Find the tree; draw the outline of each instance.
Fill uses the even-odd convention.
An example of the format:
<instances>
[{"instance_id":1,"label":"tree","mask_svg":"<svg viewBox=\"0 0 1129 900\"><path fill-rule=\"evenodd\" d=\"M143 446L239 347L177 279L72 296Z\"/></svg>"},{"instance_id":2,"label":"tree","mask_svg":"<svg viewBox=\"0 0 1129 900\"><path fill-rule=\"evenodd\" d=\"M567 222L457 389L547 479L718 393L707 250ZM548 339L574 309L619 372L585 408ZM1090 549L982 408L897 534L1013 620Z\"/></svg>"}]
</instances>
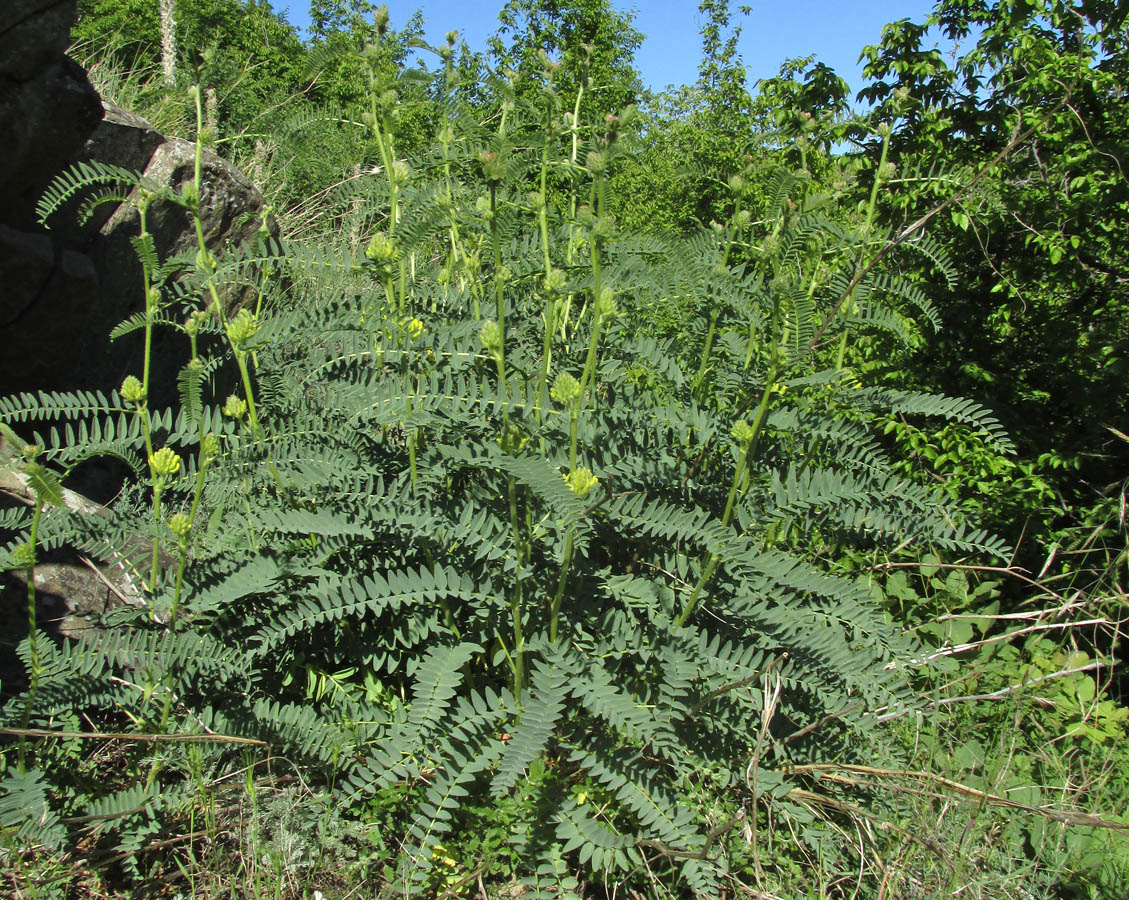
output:
<instances>
[{"instance_id":1,"label":"tree","mask_svg":"<svg viewBox=\"0 0 1129 900\"><path fill-rule=\"evenodd\" d=\"M986 399L1012 431L1024 457L1041 460L1041 471L1055 477L1067 508L1092 502L1097 488L1123 476L1129 466L1126 446L1105 429L1124 422L1126 377L1129 373L1129 245L1123 240L1129 218L1125 149L1129 144L1129 63L1124 8L1110 0L1074 4L1056 0L1017 3L940 0L926 24L898 21L885 27L880 44L866 49L868 85L859 96L876 104L876 118L893 125L892 153L902 176L884 200L887 220L895 228L913 219L923 207L949 194L997 154L1001 160L933 228L960 264L959 292L934 294L947 328L917 359L916 376L922 383ZM930 26L966 48L948 65L939 51L925 48Z\"/></svg>"},{"instance_id":2,"label":"tree","mask_svg":"<svg viewBox=\"0 0 1129 900\"><path fill-rule=\"evenodd\" d=\"M643 35L632 26L633 14L616 11L609 0L509 0L498 16L502 26L489 41L490 52L500 72L512 71L518 75L518 82L529 87L540 82L544 67L543 54L560 66L553 81L561 96L573 97L587 76L586 107L590 119L599 119L637 101L641 90L640 80L634 66L634 53L642 43Z\"/></svg>"},{"instance_id":3,"label":"tree","mask_svg":"<svg viewBox=\"0 0 1129 900\"><path fill-rule=\"evenodd\" d=\"M172 16L172 4L160 1L160 6L152 0L79 0L72 40L86 43L92 50L113 55L132 69L159 68L166 82L179 66L182 77L190 78L206 89L213 88L219 100L219 123L221 135L233 135L245 129L265 111L291 97L302 84L305 52L294 28L275 13L268 0L175 0L175 20ZM164 31L168 24L175 26L171 32Z\"/></svg>"},{"instance_id":4,"label":"tree","mask_svg":"<svg viewBox=\"0 0 1129 900\"><path fill-rule=\"evenodd\" d=\"M161 54L162 70L166 84L171 87L175 84L176 68L175 10L175 0L159 0L160 25L161 33Z\"/></svg>"}]
</instances>

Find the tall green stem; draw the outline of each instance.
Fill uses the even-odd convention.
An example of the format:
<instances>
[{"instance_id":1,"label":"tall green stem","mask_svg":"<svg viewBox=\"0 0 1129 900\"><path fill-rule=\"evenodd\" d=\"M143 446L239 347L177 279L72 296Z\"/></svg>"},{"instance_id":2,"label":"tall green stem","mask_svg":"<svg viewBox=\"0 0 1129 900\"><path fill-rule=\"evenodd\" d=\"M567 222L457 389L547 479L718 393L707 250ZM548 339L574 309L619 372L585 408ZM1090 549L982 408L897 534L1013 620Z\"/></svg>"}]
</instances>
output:
<instances>
[{"instance_id":1,"label":"tall green stem","mask_svg":"<svg viewBox=\"0 0 1129 900\"><path fill-rule=\"evenodd\" d=\"M750 456L755 453L756 446L766 418L771 396L779 370L775 365L769 373L751 429L742 449L729 491L722 519L723 528L729 525L745 475ZM715 571L719 560L717 555L711 553L706 560L699 578L684 608L673 624L674 629L681 628L687 621L699 602L702 593Z\"/></svg>"},{"instance_id":2,"label":"tall green stem","mask_svg":"<svg viewBox=\"0 0 1129 900\"><path fill-rule=\"evenodd\" d=\"M871 234L876 211L876 202L881 182L885 176L891 135L891 130L887 127L884 132L879 164L876 170L868 203L866 216L861 236L859 255L855 268L855 275L862 271L866 261L867 247ZM848 343L848 332L845 327L840 339L835 368L840 371L843 367ZM854 289L842 305L843 312L850 316L854 311Z\"/></svg>"},{"instance_id":3,"label":"tall green stem","mask_svg":"<svg viewBox=\"0 0 1129 900\"><path fill-rule=\"evenodd\" d=\"M540 231L543 252L545 304L544 315L545 326L542 351L540 381L536 409L539 422L543 420L543 409L548 403L549 390L548 379L551 366L553 333L555 329L555 320L557 305L556 288L553 282L553 271L550 252L547 204L547 177L552 136L552 101L546 100L546 126L540 177L540 188L537 200Z\"/></svg>"},{"instance_id":4,"label":"tall green stem","mask_svg":"<svg viewBox=\"0 0 1129 900\"><path fill-rule=\"evenodd\" d=\"M31 714L37 694L42 671L42 666L39 648L39 636L37 624L37 602L35 581L36 553L39 526L44 503L37 496L28 544L30 559L26 568L27 586L27 614L30 666L28 691L21 719L21 730L26 731L30 724ZM26 769L26 735L21 735L18 753L18 770L23 773Z\"/></svg>"}]
</instances>

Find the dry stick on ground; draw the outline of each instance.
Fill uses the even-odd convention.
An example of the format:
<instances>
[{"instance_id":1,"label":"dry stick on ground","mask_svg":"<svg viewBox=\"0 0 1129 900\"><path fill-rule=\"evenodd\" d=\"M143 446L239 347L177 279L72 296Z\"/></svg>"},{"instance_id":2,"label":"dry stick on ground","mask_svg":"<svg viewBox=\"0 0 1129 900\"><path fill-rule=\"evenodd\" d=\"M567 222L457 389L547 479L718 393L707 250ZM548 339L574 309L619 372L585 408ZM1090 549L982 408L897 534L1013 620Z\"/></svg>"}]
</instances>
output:
<instances>
[{"instance_id":1,"label":"dry stick on ground","mask_svg":"<svg viewBox=\"0 0 1129 900\"><path fill-rule=\"evenodd\" d=\"M892 831L935 854L951 869L952 865L945 855L942 848L938 845L854 804L827 796L798 788L794 788L787 793L787 798L832 809L861 819L875 822L880 829Z\"/></svg>"},{"instance_id":2,"label":"dry stick on ground","mask_svg":"<svg viewBox=\"0 0 1129 900\"><path fill-rule=\"evenodd\" d=\"M153 733L145 734L59 731L43 729L26 729L6 727L0 727L0 734L11 736L50 739L68 739L156 743L165 742L188 743L205 743L209 742L242 744L246 745L268 747L268 743L257 739L219 734L161 734Z\"/></svg>"},{"instance_id":3,"label":"dry stick on ground","mask_svg":"<svg viewBox=\"0 0 1129 900\"><path fill-rule=\"evenodd\" d=\"M1036 684L1071 675L1099 668L1113 667L1118 661L1113 659L1104 661L1097 661L1078 667L1062 670L1008 686L992 692L975 695L942 698L934 702L936 706L943 706L963 702L999 699ZM905 709L896 712L878 715L876 721L881 722L901 717L913 710Z\"/></svg>"},{"instance_id":4,"label":"dry stick on ground","mask_svg":"<svg viewBox=\"0 0 1129 900\"><path fill-rule=\"evenodd\" d=\"M762 711L762 720L753 754L746 770L746 782L751 798L751 813L749 821L754 870L758 888L764 888L764 874L760 859L759 848L757 799L758 795L757 775L764 742L777 707L782 689L782 681L780 675L771 671L777 661L776 659L765 673L764 680Z\"/></svg>"},{"instance_id":5,"label":"dry stick on ground","mask_svg":"<svg viewBox=\"0 0 1129 900\"><path fill-rule=\"evenodd\" d=\"M1036 807L983 791L926 771L890 769L852 764L818 763L788 766L781 774L798 775L807 774L840 784L855 786L875 786L874 778L899 778L915 781L922 781L944 788L959 799L1028 812L1070 825L1081 825L1129 833L1129 824L1118 822L1096 814L1080 813L1051 806ZM897 785L881 781L881 786L894 791L903 790Z\"/></svg>"},{"instance_id":6,"label":"dry stick on ground","mask_svg":"<svg viewBox=\"0 0 1129 900\"><path fill-rule=\"evenodd\" d=\"M1029 585L1049 590L1043 582L1029 576L1019 569L1011 566L1004 567L1000 566L961 564L941 563L929 563L928 567L949 570L984 572L1010 576L1025 582ZM887 562L852 570L857 573L883 571L902 568L917 568L922 567L923 563L915 562L900 563L894 562ZM1051 595L1057 598L1060 596L1051 591Z\"/></svg>"}]
</instances>

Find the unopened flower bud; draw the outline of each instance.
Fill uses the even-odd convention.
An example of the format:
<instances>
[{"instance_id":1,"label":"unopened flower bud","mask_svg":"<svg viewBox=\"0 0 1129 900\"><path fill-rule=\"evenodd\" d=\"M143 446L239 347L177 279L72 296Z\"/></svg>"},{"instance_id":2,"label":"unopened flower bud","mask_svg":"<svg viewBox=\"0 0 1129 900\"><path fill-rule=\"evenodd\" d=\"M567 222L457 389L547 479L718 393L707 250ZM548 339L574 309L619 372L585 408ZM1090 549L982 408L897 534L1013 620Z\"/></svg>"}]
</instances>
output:
<instances>
[{"instance_id":1,"label":"unopened flower bud","mask_svg":"<svg viewBox=\"0 0 1129 900\"><path fill-rule=\"evenodd\" d=\"M386 32L389 26L389 12L387 4L381 4L374 12L374 24L379 34L383 36Z\"/></svg>"},{"instance_id":2,"label":"unopened flower bud","mask_svg":"<svg viewBox=\"0 0 1129 900\"><path fill-rule=\"evenodd\" d=\"M140 405L146 399L143 385L135 376L129 375L124 380L120 389L120 394L126 401L135 405Z\"/></svg>"},{"instance_id":3,"label":"unopened flower bud","mask_svg":"<svg viewBox=\"0 0 1129 900\"><path fill-rule=\"evenodd\" d=\"M731 428L731 434L738 444L743 446L749 443L752 439L755 433L753 427L743 419L739 419Z\"/></svg>"},{"instance_id":4,"label":"unopened flower bud","mask_svg":"<svg viewBox=\"0 0 1129 900\"><path fill-rule=\"evenodd\" d=\"M197 335L203 323L207 316L207 313L201 310L196 310L186 318L184 327L187 334L192 337Z\"/></svg>"},{"instance_id":5,"label":"unopened flower bud","mask_svg":"<svg viewBox=\"0 0 1129 900\"><path fill-rule=\"evenodd\" d=\"M385 264L394 260L397 255L396 247L393 239L383 232L378 232L371 239L365 251L365 256L377 264Z\"/></svg>"},{"instance_id":6,"label":"unopened flower bud","mask_svg":"<svg viewBox=\"0 0 1129 900\"><path fill-rule=\"evenodd\" d=\"M221 453L221 447L218 438L213 434L209 433L204 436L201 446L200 455L201 467L207 467L220 457Z\"/></svg>"},{"instance_id":7,"label":"unopened flower bud","mask_svg":"<svg viewBox=\"0 0 1129 900\"><path fill-rule=\"evenodd\" d=\"M228 321L226 332L232 344L239 348L252 338L260 328L248 308L242 308L236 316Z\"/></svg>"},{"instance_id":8,"label":"unopened flower bud","mask_svg":"<svg viewBox=\"0 0 1129 900\"><path fill-rule=\"evenodd\" d=\"M610 288L602 287L596 299L596 310L599 315L603 317L610 317L617 314L617 306L614 293Z\"/></svg>"},{"instance_id":9,"label":"unopened flower bud","mask_svg":"<svg viewBox=\"0 0 1129 900\"><path fill-rule=\"evenodd\" d=\"M405 185L410 179L412 172L411 168L407 162L402 160L395 160L392 165L392 173L398 185Z\"/></svg>"},{"instance_id":10,"label":"unopened flower bud","mask_svg":"<svg viewBox=\"0 0 1129 900\"><path fill-rule=\"evenodd\" d=\"M482 326L480 335L483 346L490 355L497 358L501 355L503 342L501 330L497 322L488 319Z\"/></svg>"},{"instance_id":11,"label":"unopened flower bud","mask_svg":"<svg viewBox=\"0 0 1129 900\"><path fill-rule=\"evenodd\" d=\"M561 372L556 377L550 391L550 398L563 406L569 406L579 398L581 389L579 383L575 377L566 372Z\"/></svg>"},{"instance_id":12,"label":"unopened flower bud","mask_svg":"<svg viewBox=\"0 0 1129 900\"><path fill-rule=\"evenodd\" d=\"M32 543L24 542L17 545L12 549L11 554L12 564L17 568L25 569L33 567L36 562L36 555Z\"/></svg>"},{"instance_id":13,"label":"unopened flower bud","mask_svg":"<svg viewBox=\"0 0 1129 900\"><path fill-rule=\"evenodd\" d=\"M482 151L479 156L483 171L483 175L488 183L496 184L501 182L505 179L506 173L505 166L498 153L491 151Z\"/></svg>"},{"instance_id":14,"label":"unopened flower bud","mask_svg":"<svg viewBox=\"0 0 1129 900\"><path fill-rule=\"evenodd\" d=\"M544 280L544 287L547 292L551 294L560 293L564 288L567 282L567 278L564 271L560 269L552 269Z\"/></svg>"},{"instance_id":15,"label":"unopened flower bud","mask_svg":"<svg viewBox=\"0 0 1129 900\"><path fill-rule=\"evenodd\" d=\"M178 512L171 517L168 522L168 527L178 538L183 539L187 537L191 527L189 517L182 512Z\"/></svg>"}]
</instances>

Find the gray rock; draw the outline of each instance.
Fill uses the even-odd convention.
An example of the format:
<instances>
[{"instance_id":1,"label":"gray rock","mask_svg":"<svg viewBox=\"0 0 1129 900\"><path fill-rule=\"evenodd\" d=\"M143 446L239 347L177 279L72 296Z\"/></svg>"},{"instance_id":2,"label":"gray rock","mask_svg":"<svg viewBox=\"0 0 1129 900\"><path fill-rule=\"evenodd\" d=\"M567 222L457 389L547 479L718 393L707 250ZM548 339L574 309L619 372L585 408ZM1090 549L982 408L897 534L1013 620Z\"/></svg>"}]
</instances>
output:
<instances>
[{"instance_id":1,"label":"gray rock","mask_svg":"<svg viewBox=\"0 0 1129 900\"><path fill-rule=\"evenodd\" d=\"M147 602L132 560L98 561L73 550L52 551L36 566L37 626L58 637L78 638L86 631L97 628L99 619L108 609L125 604L140 606ZM26 634L27 582L25 570L14 570L0 573L0 625L8 625L3 634ZM34 503L34 496L27 484L27 477L12 467L12 450L0 436L0 506L19 505L29 506ZM63 501L69 511L82 516L105 516L105 508L74 491L64 488ZM131 550L139 560L148 559L148 547L138 539ZM45 514L48 519L57 512L48 507ZM162 565L169 565L168 556L162 556Z\"/></svg>"},{"instance_id":2,"label":"gray rock","mask_svg":"<svg viewBox=\"0 0 1129 900\"><path fill-rule=\"evenodd\" d=\"M261 194L239 171L215 154L205 150L202 155L201 174L202 188L199 203L202 231L206 245L210 248L236 247L253 239L259 228L263 203ZM119 273L128 268L130 283L141 284L141 269L129 239L139 233L139 219L133 203L128 202L120 205L102 227L98 253L102 271ZM194 257L198 248L198 239L191 216L179 205L166 201L150 204L147 215L147 225L162 261L184 253ZM143 173L147 181L180 194L194 179L196 144L173 137L158 146Z\"/></svg>"}]
</instances>

